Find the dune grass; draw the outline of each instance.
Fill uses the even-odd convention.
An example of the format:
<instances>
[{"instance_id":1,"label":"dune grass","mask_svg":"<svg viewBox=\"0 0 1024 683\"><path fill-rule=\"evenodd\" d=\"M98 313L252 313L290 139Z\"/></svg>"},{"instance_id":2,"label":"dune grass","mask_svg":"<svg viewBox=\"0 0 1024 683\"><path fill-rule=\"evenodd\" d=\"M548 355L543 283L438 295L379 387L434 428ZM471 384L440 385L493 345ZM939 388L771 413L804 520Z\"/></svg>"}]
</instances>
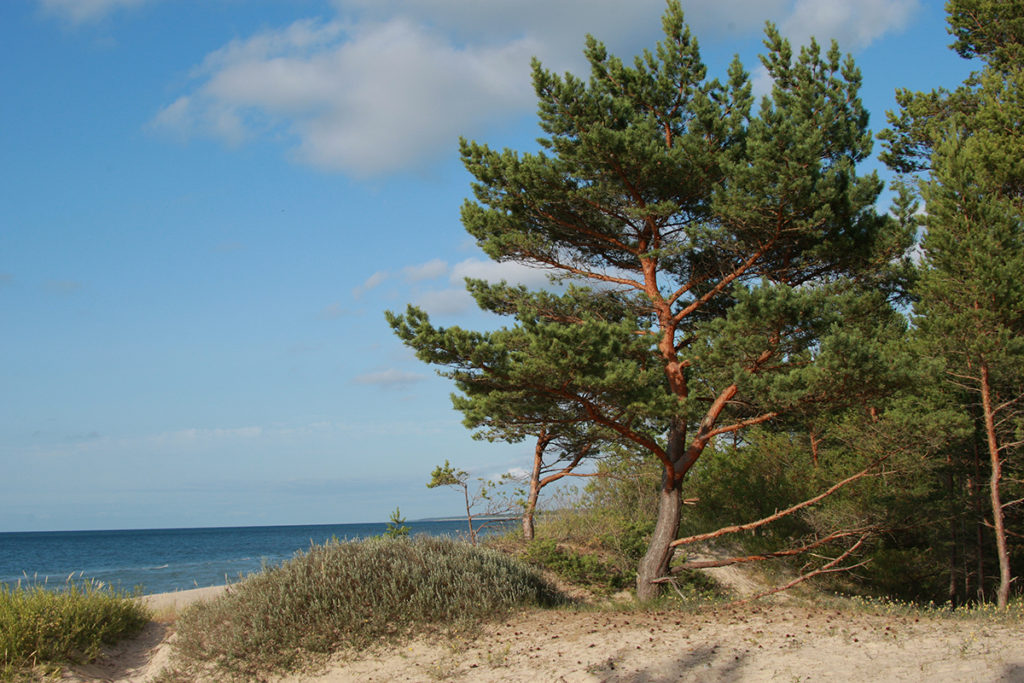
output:
<instances>
[{"instance_id":1,"label":"dune grass","mask_svg":"<svg viewBox=\"0 0 1024 683\"><path fill-rule=\"evenodd\" d=\"M221 678L258 679L269 673L294 669L343 648L359 648L386 640L439 629L464 628L522 605L557 605L563 598L534 571L522 562L498 552L447 539L421 536L416 538L376 538L352 542L335 542L313 547L283 565L253 575L214 600L189 607L178 617L176 649L178 674L193 667L213 668ZM175 680L174 672L167 672L170 680Z\"/></svg>"},{"instance_id":2,"label":"dune grass","mask_svg":"<svg viewBox=\"0 0 1024 683\"><path fill-rule=\"evenodd\" d=\"M56 590L42 584L14 585L0 584L0 680L16 680L29 677L35 672L53 672L59 670L61 664L90 661L98 655L102 646L138 633L149 620L148 610L126 593L114 591L91 581L69 581Z\"/></svg>"}]
</instances>

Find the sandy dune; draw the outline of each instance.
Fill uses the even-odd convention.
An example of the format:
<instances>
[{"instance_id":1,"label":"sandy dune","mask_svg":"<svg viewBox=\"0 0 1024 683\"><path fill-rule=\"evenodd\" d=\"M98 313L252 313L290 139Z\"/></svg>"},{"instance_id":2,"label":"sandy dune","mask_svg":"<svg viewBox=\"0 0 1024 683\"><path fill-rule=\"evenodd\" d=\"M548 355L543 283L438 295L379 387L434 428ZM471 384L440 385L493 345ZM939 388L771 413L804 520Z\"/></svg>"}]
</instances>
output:
<instances>
[{"instance_id":1,"label":"sandy dune","mask_svg":"<svg viewBox=\"0 0 1024 683\"><path fill-rule=\"evenodd\" d=\"M483 628L475 639L454 642L422 638L357 655L337 656L322 670L284 678L288 683L358 681L609 681L639 683L670 681L952 681L1024 681L1024 624L999 624L973 619L926 618L843 612L781 604L688 612L527 611ZM150 681L169 661L172 624L156 621L138 638L110 651L100 661L67 674L71 681ZM144 598L158 611L184 608L190 601L215 596L222 588L180 592Z\"/></svg>"}]
</instances>

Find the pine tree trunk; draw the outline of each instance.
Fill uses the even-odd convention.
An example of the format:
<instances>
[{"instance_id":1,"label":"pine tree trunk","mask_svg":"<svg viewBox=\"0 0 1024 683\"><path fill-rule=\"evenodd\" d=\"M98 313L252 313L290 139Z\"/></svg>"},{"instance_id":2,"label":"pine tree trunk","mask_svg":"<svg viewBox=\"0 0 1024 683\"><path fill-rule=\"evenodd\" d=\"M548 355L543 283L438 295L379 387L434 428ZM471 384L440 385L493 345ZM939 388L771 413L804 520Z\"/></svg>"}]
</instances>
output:
<instances>
[{"instance_id":1,"label":"pine tree trunk","mask_svg":"<svg viewBox=\"0 0 1024 683\"><path fill-rule=\"evenodd\" d=\"M653 582L667 575L674 550L671 544L677 537L682 505L682 478L677 476L670 477L667 469L659 493L657 520L646 553L639 563L637 575L637 600L646 601L656 598L661 593L661 585ZM677 424L669 429L667 454L674 466L682 465L686 451L685 446L686 424Z\"/></svg>"},{"instance_id":2,"label":"pine tree trunk","mask_svg":"<svg viewBox=\"0 0 1024 683\"><path fill-rule=\"evenodd\" d=\"M680 481L670 482L666 481L659 493L658 515L654 531L646 553L639 564L637 578L637 600L646 601L656 598L660 593L660 585L652 582L667 575L673 552L671 544L676 538L679 526L682 502Z\"/></svg>"},{"instance_id":3,"label":"pine tree trunk","mask_svg":"<svg viewBox=\"0 0 1024 683\"><path fill-rule=\"evenodd\" d=\"M1001 502L1000 485L1002 466L995 429L995 422L991 396L988 364L982 360L981 367L981 385L982 403L985 432L991 467L989 490L993 515L993 523L1000 574L1000 580L997 596L997 605L1001 610L1008 605L1011 577L1009 558L1007 546L1003 507Z\"/></svg>"},{"instance_id":4,"label":"pine tree trunk","mask_svg":"<svg viewBox=\"0 0 1024 683\"><path fill-rule=\"evenodd\" d=\"M534 459L529 481L529 491L522 518L522 527L525 541L533 541L535 535L534 524L534 517L541 487L541 475L544 452L551 439L548 435L547 430L543 429L538 437L535 447Z\"/></svg>"}]
</instances>

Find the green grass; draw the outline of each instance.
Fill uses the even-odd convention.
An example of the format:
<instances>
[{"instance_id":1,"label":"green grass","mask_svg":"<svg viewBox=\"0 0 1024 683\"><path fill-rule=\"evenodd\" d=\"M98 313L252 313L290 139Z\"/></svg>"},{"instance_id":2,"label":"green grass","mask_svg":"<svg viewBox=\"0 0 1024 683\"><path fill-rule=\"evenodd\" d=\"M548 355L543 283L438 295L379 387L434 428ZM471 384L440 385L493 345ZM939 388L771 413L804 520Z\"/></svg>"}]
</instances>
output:
<instances>
[{"instance_id":1,"label":"green grass","mask_svg":"<svg viewBox=\"0 0 1024 683\"><path fill-rule=\"evenodd\" d=\"M945 604L911 602L896 599L857 595L825 594L817 594L814 601L818 605L850 611L889 616L904 616L949 619L1018 625L1024 622L1024 596L1017 596L1011 599L1006 608L1000 609L993 602L975 603L956 606Z\"/></svg>"},{"instance_id":2,"label":"green grass","mask_svg":"<svg viewBox=\"0 0 1024 683\"><path fill-rule=\"evenodd\" d=\"M213 669L220 678L258 679L270 673L299 668L338 649L355 648L443 628L465 628L484 619L499 616L518 606L548 606L560 603L563 598L526 564L498 552L446 539L419 537L410 540L379 538L314 546L285 564L250 577L215 600L191 606L178 617L176 651L178 671L165 674L172 680L193 668Z\"/></svg>"},{"instance_id":3,"label":"green grass","mask_svg":"<svg viewBox=\"0 0 1024 683\"><path fill-rule=\"evenodd\" d=\"M149 620L148 610L127 594L110 590L90 581L69 581L57 590L49 590L45 585L13 586L0 583L0 680L13 680L30 677L35 672L56 672L62 664L90 661L98 655L102 646L139 632Z\"/></svg>"}]
</instances>

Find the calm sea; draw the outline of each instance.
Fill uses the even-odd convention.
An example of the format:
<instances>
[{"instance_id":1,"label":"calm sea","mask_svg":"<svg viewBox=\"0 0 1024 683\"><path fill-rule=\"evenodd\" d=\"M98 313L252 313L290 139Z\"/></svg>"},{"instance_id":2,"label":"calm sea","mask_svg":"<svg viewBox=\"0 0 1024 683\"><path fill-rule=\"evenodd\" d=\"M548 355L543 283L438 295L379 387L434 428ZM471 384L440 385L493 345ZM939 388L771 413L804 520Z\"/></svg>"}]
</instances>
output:
<instances>
[{"instance_id":1,"label":"calm sea","mask_svg":"<svg viewBox=\"0 0 1024 683\"><path fill-rule=\"evenodd\" d=\"M0 533L0 583L36 582L59 586L73 573L76 578L93 579L128 591L140 585L144 593L158 593L234 582L241 576L258 571L265 565L279 565L313 543L322 544L332 538L351 540L384 533L386 523L360 524L90 531ZM467 529L464 521L405 522L413 534L458 536Z\"/></svg>"}]
</instances>

